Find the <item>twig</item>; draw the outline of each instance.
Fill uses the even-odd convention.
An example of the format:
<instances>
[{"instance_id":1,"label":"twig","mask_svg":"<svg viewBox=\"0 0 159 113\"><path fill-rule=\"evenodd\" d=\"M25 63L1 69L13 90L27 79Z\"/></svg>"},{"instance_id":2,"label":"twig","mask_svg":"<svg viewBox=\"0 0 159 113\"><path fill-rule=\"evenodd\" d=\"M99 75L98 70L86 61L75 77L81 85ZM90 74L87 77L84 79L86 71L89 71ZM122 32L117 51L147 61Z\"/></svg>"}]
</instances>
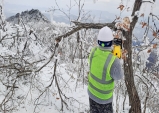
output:
<instances>
[{"instance_id":1,"label":"twig","mask_svg":"<svg viewBox=\"0 0 159 113\"><path fill-rule=\"evenodd\" d=\"M155 17L159 20L159 17L151 13L149 14Z\"/></svg>"},{"instance_id":2,"label":"twig","mask_svg":"<svg viewBox=\"0 0 159 113\"><path fill-rule=\"evenodd\" d=\"M136 75L139 79L140 77L140 79L142 82L143 83L145 84L147 91L145 100L144 105L144 109L143 113L147 112L146 111L146 104L149 97L149 93L148 89L149 89L147 84L144 82L141 77Z\"/></svg>"},{"instance_id":3,"label":"twig","mask_svg":"<svg viewBox=\"0 0 159 113\"><path fill-rule=\"evenodd\" d=\"M59 44L57 43L56 43L54 51L49 60L42 66L37 70L34 72L38 72L42 69L51 61L55 54L57 48Z\"/></svg>"}]
</instances>

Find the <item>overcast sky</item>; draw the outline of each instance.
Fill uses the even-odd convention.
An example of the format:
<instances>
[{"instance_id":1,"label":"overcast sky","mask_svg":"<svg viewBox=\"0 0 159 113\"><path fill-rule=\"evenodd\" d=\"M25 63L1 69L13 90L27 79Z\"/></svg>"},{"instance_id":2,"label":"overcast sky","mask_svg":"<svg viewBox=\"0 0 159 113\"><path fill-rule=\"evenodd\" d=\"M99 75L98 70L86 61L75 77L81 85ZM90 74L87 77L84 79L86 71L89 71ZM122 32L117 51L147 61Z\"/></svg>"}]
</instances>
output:
<instances>
[{"instance_id":1,"label":"overcast sky","mask_svg":"<svg viewBox=\"0 0 159 113\"><path fill-rule=\"evenodd\" d=\"M16 13L21 12L25 10L36 9L38 9L43 12L44 11L45 11L52 7L56 7L55 0L4 0L4 8L5 12ZM81 0L82 2L85 1L84 9L92 10L96 10L107 11L114 14L120 14L120 10L116 8L120 5L121 1L121 0L102 0L96 0L96 3L94 3L94 0ZM56 0L59 6L64 9L68 9L67 6L69 6L70 2L71 1L72 1L72 5L75 4L74 0ZM133 4L135 0L122 0L123 1L124 1L123 3L126 7L126 5L131 8L133 8ZM150 7L147 3L142 9L145 11L143 12L148 12L148 9L150 9ZM159 11L159 7L156 6L158 5L155 5L154 11L156 12L154 13L159 13L156 11ZM154 4L158 4L159 4L159 0L156 0L158 1ZM75 9L77 9L77 6L72 7ZM126 13L126 11L123 12ZM77 1L79 0L75 0Z\"/></svg>"},{"instance_id":2,"label":"overcast sky","mask_svg":"<svg viewBox=\"0 0 159 113\"><path fill-rule=\"evenodd\" d=\"M54 6L56 6L55 4L55 0L4 0L6 4L21 5L33 7L41 7L45 8L44 7L46 8ZM100 10L99 9L103 10L106 9L107 4L111 3L115 4L119 4L120 2L120 0L96 0L96 3L92 2L95 0L81 0L82 2L85 1L85 7L89 7L89 9L96 9ZM59 6L63 7L67 7L65 6L70 4L70 1L72 1L72 4L75 3L74 0L60 0L56 0L59 5ZM75 0L77 1L79 0ZM95 6L97 7L94 7Z\"/></svg>"},{"instance_id":3,"label":"overcast sky","mask_svg":"<svg viewBox=\"0 0 159 113\"><path fill-rule=\"evenodd\" d=\"M56 7L55 0L4 0L6 8L4 9L7 10L11 10L12 8L12 11L16 11L16 10L18 11L22 9L22 5L24 9L29 8L27 9L32 8L47 9L51 7ZM96 3L92 2L95 0L85 0L85 4L84 8L86 9L95 10L107 10L113 6L113 8L118 6L120 2L120 0L97 0ZM67 10L67 6L71 5L70 4L70 0L60 0L56 0L58 4L61 8L66 8ZM75 4L74 0L71 0L72 1L72 5ZM77 8L77 6L72 7L75 8ZM82 0L83 3L84 0ZM79 0L75 0L77 1Z\"/></svg>"}]
</instances>

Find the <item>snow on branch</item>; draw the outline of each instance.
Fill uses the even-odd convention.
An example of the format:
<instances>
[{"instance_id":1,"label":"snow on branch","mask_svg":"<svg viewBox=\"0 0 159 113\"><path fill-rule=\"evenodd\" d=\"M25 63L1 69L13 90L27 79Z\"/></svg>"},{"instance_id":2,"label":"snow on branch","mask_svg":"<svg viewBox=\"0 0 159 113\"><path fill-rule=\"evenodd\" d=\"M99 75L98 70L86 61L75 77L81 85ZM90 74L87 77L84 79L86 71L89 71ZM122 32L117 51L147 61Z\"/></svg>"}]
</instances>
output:
<instances>
[{"instance_id":1,"label":"snow on branch","mask_svg":"<svg viewBox=\"0 0 159 113\"><path fill-rule=\"evenodd\" d=\"M142 1L142 3L148 2L154 4L155 0L151 1L153 0L148 0L150 1Z\"/></svg>"},{"instance_id":2,"label":"snow on branch","mask_svg":"<svg viewBox=\"0 0 159 113\"><path fill-rule=\"evenodd\" d=\"M114 28L115 24L115 22L109 23L83 23L75 21L71 21L76 25L76 27L72 29L72 30L68 32L63 35L59 35L61 36L56 37L56 41L59 42L60 42L62 38L65 38L80 30L83 29L100 29L105 26L107 26L111 28Z\"/></svg>"}]
</instances>

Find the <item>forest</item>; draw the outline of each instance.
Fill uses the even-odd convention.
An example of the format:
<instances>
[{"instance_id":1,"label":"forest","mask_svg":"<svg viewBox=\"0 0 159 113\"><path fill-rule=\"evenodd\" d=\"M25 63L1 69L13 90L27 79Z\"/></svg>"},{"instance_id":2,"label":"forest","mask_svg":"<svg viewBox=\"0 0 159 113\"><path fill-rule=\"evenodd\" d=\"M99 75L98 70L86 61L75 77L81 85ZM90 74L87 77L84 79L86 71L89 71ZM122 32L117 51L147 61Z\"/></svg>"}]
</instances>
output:
<instances>
[{"instance_id":1,"label":"forest","mask_svg":"<svg viewBox=\"0 0 159 113\"><path fill-rule=\"evenodd\" d=\"M39 10L33 9L19 13L7 19L4 13L4 1L0 0L0 113L89 113L89 98L87 93L89 66L88 59L91 49L97 45L97 36L99 31L102 27L107 26L111 28L115 37L123 40L122 57L120 60L124 71L124 79L115 82L115 86L113 100L113 109L114 113L159 113L159 52L159 15L154 12L153 8L157 5L155 0L133 0L133 6L128 6L127 4L130 0L121 0L116 8L121 12L117 15L114 15L114 19L110 22L95 22L94 19L89 12L85 12L85 0L68 0L70 4L67 11L63 10L57 0L55 0L55 7L49 8L48 12L59 11L68 19L69 23L62 23L54 21L53 16L51 21L46 18ZM71 16L72 7L76 7L78 10L76 18ZM146 8L150 6L149 12L145 12L142 7ZM122 14L129 11L130 15L124 16ZM91 0L96 4L97 0ZM138 30L139 35L135 34Z\"/></svg>"}]
</instances>

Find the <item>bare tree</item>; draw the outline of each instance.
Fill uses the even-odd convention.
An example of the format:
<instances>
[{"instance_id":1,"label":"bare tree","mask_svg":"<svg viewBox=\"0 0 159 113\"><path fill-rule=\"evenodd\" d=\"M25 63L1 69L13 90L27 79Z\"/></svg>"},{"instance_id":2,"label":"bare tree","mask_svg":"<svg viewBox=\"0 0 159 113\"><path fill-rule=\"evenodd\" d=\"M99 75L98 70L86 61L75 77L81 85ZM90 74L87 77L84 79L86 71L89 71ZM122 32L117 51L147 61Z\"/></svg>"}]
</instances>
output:
<instances>
[{"instance_id":1,"label":"bare tree","mask_svg":"<svg viewBox=\"0 0 159 113\"><path fill-rule=\"evenodd\" d=\"M131 108L130 107L129 113L141 113L141 104L139 96L137 91L136 88L134 80L134 76L132 60L132 39L133 31L137 22L138 22L138 17L135 13L140 10L141 6L144 2L147 2L154 3L155 1L154 2L138 0L135 0L134 5L134 7L131 15L133 18L131 23L130 24L130 29L127 31L123 31L123 36L127 38L126 39L124 42L124 48L127 52L127 56L124 60L124 66L125 82L129 96L129 100ZM65 38L82 29L99 29L105 26L108 26L113 29L115 28L114 23L96 23L86 23L74 22L73 20L73 23L77 26L74 28L69 32L68 32L65 34L57 37L56 40L60 41L62 39L60 38ZM121 5L120 8L122 7ZM157 16L156 18L158 18Z\"/></svg>"},{"instance_id":2,"label":"bare tree","mask_svg":"<svg viewBox=\"0 0 159 113\"><path fill-rule=\"evenodd\" d=\"M97 33L95 29L99 29L105 26L109 26L112 30L116 30L116 23L117 17L114 22L108 23L85 23L81 22L84 18L88 19L90 15L83 14L83 10L84 4L81 0L73 0L74 3L70 0L70 6L68 6L68 14L58 5L57 0L55 0L57 6L56 10L63 12L68 18L70 22L70 26L61 27L55 26L57 25L40 24L35 27L31 23L27 25L25 24L19 14L19 25L13 25L9 27L15 32L8 34L6 32L8 29L6 23L3 17L2 10L3 6L0 5L1 10L0 21L0 29L3 33L3 36L0 36L0 46L9 51L16 50L15 55L10 54L6 54L0 55L0 83L4 88L6 93L0 92L3 97L2 102L0 102L0 110L5 113L14 111L18 109L17 106L24 102L27 97L31 91L33 89L38 91L38 95L34 102L35 107L34 112L40 109L40 105L44 106L44 102L42 100L44 97L46 100L46 94L49 98L50 95L58 95L57 100L60 99L61 104L61 108L59 112L65 108L69 109L68 103L66 103L70 101L77 102L79 105L86 106L86 105L71 97L68 97L62 89L66 89L70 90L69 84L71 79L75 79L74 78L73 74L70 74L70 78L66 82L60 72L56 72L60 62L66 62L70 65L66 67L68 71L74 73L76 72L78 76L76 80L76 89L82 82L82 85L87 84L86 60L89 53L86 49L93 47L94 41L95 36L96 38ZM126 39L124 42L124 48L123 52L127 55L124 58L124 63L125 85L123 81L116 84L118 88L122 90L116 90L118 93L116 101L119 102L119 95L122 94L124 98L123 103L123 110L125 109L124 107L127 93L128 94L130 107L129 113L141 113L142 111L145 113L147 108L152 109L158 109L155 105L159 104L154 100L159 100L155 93L150 93L151 91L155 91L156 89L153 83L148 79L154 79L153 77L157 78L158 74L158 64L154 64L154 68L157 72L152 71L148 71L145 67L141 69L138 65L138 57L140 53L144 50L149 50L148 53L154 48L156 48L157 44L153 44L152 41L159 38L157 25L154 23L153 27L149 25L149 21L151 16L153 21L159 17L151 12L148 18L148 22L144 22L141 24L144 29L146 26L144 37L144 41L150 30L155 38L147 45L142 46L138 47L133 47L132 42L134 37L133 32L139 17L135 13L140 10L142 4L146 2L153 4L154 2L149 1L135 0L133 10L131 15L133 18L130 27L126 27L127 30L122 29L118 29ZM52 75L47 85L43 84L38 77L44 68L46 68L50 62L54 64L50 66L52 70ZM79 12L76 20L71 22L70 11L75 4L78 8ZM28 93L21 96L16 97L16 91L24 87L22 84L28 85L29 89ZM45 48L39 56L35 55L32 50L31 44L34 44L34 47ZM61 30L60 34L56 33L55 28L57 27ZM119 9L123 12L123 5L119 5ZM135 49L139 49L142 50L135 54L134 53ZM133 71L138 71L142 72L140 76ZM62 57L63 61L59 61L58 57ZM141 104L145 104L142 110ZM143 89L144 94L139 90ZM79 65L74 66L73 63L77 64ZM75 58L79 58L78 62ZM134 63L131 59L135 59ZM61 86L61 82L65 84ZM141 98L142 95L146 98ZM48 53L50 56L46 57ZM137 57L132 58L133 55ZM124 90L126 86L127 90ZM153 104L151 107L151 102ZM24 80L27 79L27 82ZM50 89L54 89L53 91Z\"/></svg>"}]
</instances>

